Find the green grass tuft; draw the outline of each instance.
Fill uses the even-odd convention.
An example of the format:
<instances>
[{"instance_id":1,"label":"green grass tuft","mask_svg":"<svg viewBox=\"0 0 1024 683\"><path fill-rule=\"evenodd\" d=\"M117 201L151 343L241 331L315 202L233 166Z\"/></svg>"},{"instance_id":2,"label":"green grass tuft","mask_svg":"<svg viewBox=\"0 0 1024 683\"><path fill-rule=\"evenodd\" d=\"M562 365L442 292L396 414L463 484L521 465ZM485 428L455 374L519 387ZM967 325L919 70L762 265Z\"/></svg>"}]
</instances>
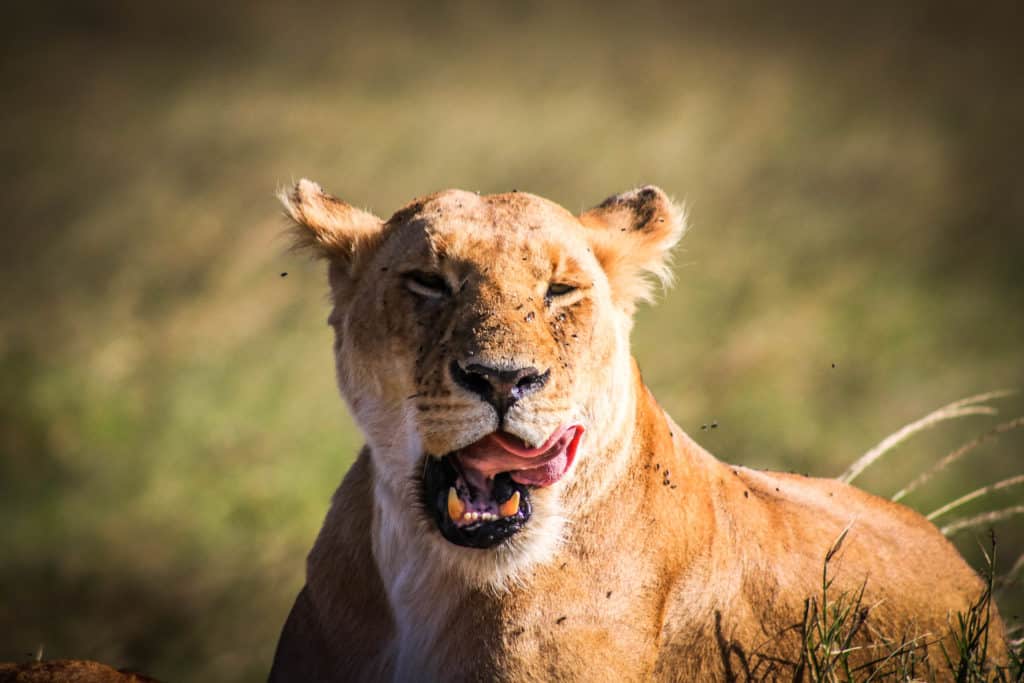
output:
<instances>
[{"instance_id":1,"label":"green grass tuft","mask_svg":"<svg viewBox=\"0 0 1024 683\"><path fill-rule=\"evenodd\" d=\"M990 630L994 607L993 596L996 583L996 543L994 533L990 538L990 550L984 552L987 563L983 571L986 587L973 605L966 611L951 616L948 634L931 634L894 640L876 632L866 635L870 607L863 603L866 582L853 592L833 592L834 577L830 577L830 564L848 531L847 527L824 558L820 595L807 598L800 632L803 638L801 656L793 679L822 683L932 680L936 678L950 678L958 683L1007 683L1020 681L1024 675L1024 642L1018 639L1009 641L1009 656L1006 662L995 662L990 656ZM928 648L936 643L943 661L935 662ZM949 648L942 635L948 635L953 644ZM863 655L856 664L852 662L858 655Z\"/></svg>"}]
</instances>

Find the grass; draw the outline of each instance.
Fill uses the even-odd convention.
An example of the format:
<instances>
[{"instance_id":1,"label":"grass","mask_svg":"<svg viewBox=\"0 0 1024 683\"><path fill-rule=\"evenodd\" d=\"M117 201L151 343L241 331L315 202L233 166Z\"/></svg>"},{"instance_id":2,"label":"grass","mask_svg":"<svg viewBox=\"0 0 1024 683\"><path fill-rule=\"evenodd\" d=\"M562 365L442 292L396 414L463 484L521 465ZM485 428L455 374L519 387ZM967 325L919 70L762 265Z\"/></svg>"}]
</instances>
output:
<instances>
[{"instance_id":1,"label":"grass","mask_svg":"<svg viewBox=\"0 0 1024 683\"><path fill-rule=\"evenodd\" d=\"M987 578L985 589L982 594L966 613L958 613L952 632L954 644L953 648L947 649L943 643L942 651L945 661L950 671L958 682L998 680L1019 680L1022 671L1011 672L1009 668L993 664L988 656L990 639L989 634L992 615L992 591L994 580L995 544L993 536L992 551L990 562L985 572Z\"/></svg>"},{"instance_id":2,"label":"grass","mask_svg":"<svg viewBox=\"0 0 1024 683\"><path fill-rule=\"evenodd\" d=\"M868 609L863 603L865 583L853 594L843 593L837 596L830 594L834 580L829 574L830 562L840 548L850 529L849 525L841 533L826 554L823 564L820 596L807 598L800 631L802 635L802 650L795 678L801 679L804 674L812 681L823 681L852 680L850 657L858 648L855 644L856 637L865 626Z\"/></svg>"},{"instance_id":3,"label":"grass","mask_svg":"<svg viewBox=\"0 0 1024 683\"><path fill-rule=\"evenodd\" d=\"M850 483L867 468L908 438L921 431L932 428L948 420L975 415L993 415L998 412L992 407L983 404L992 400L1010 395L1014 392L1004 390L985 393L958 400L932 412L920 419L907 425L886 438L851 465L838 479L845 483ZM906 494L904 490L893 496L894 501Z\"/></svg>"},{"instance_id":4,"label":"grass","mask_svg":"<svg viewBox=\"0 0 1024 683\"><path fill-rule=\"evenodd\" d=\"M879 461L903 442L919 432L933 428L946 421L973 415L996 415L999 411L985 403L1012 395L1014 391L1002 390L977 395L954 401L903 427L889 436L854 462L838 479L849 484L866 469ZM907 485L892 496L892 500L898 501L928 481L933 476L972 451L985 441L1024 425L1024 415L1003 423L973 438L919 474ZM933 520L969 503L999 491L1024 484L1024 475L1018 474L978 488L942 505L926 515L926 519ZM940 528L947 537L963 530L992 524L1024 513L1024 505L1012 505L1002 509L991 511L960 519Z\"/></svg>"},{"instance_id":5,"label":"grass","mask_svg":"<svg viewBox=\"0 0 1024 683\"><path fill-rule=\"evenodd\" d=\"M352 202L386 215L414 195L445 187L533 190L578 211L624 188L652 181L688 202L693 226L678 255L676 289L639 314L632 344L649 386L674 418L717 457L746 465L835 476L881 435L947 401L989 387L1022 386L1024 218L1017 153L1005 138L1024 118L1013 8L994 4L967 12L914 2L895 7L665 3L643 0L626 12L610 4L388 7L175 4L165 7L125 4L20 5L9 13L1 66L9 104L0 114L7 181L0 189L6 213L0 236L0 587L0 659L21 659L43 642L48 657L89 657L171 680L262 681L331 493L359 447L359 435L334 390L322 271L287 254L273 191L303 175ZM930 512L970 491L1019 475L1020 431L1009 429L975 445L901 500ZM855 481L885 496L929 469L936 455L973 438L982 414L922 431ZM1020 505L1012 485L966 502L954 512L969 517ZM1024 531L1017 517L995 522L1005 556L1024 554ZM975 527L952 538L977 567L985 564L971 537ZM999 595L1007 619L1024 613L1019 589ZM1010 416L1024 412L1020 396L999 401Z\"/></svg>"},{"instance_id":6,"label":"grass","mask_svg":"<svg viewBox=\"0 0 1024 683\"><path fill-rule=\"evenodd\" d=\"M1010 628L1009 662L995 663L989 658L990 628L996 585L996 538L991 525L1024 512L1024 506L1013 505L960 518L939 528L946 536L953 536L971 528L989 527L990 551L981 548L985 562L980 571L985 579L985 589L968 611L956 614L950 630L954 647L948 649L945 642L940 643L947 673L958 682L1018 681L1024 678L1024 639L1012 637L1019 625ZM825 558L820 610L812 600L805 622L806 645L804 657L812 681L856 680L847 665L852 639L864 619L850 616L860 609L863 590L853 596L839 595L839 606L826 611L826 595L831 585L828 575L828 564L846 534L845 530ZM985 403L1012 395L1010 391L997 391L974 396L951 403L900 429L856 461L840 479L850 481L911 436L945 421L971 415L995 415L998 411ZM1024 416L1001 423L977 436L928 467L894 495L892 500L899 500L926 483L936 474L967 455L984 442L1024 425ZM894 645L880 663L892 663L892 668L872 668L871 679L877 673L900 680L914 680L917 669L931 664L916 654L923 651L916 641L905 641ZM1024 484L1024 475L1015 475L981 487L942 505L926 515L929 521L944 516L968 504L1000 491ZM1024 559L1022 554L999 583L1005 588L1016 585ZM833 671L841 669L845 677L836 679Z\"/></svg>"},{"instance_id":7,"label":"grass","mask_svg":"<svg viewBox=\"0 0 1024 683\"><path fill-rule=\"evenodd\" d=\"M856 592L833 592L835 578L829 576L829 563L839 551L849 531L847 526L825 554L822 567L820 596L807 598L801 630L803 647L795 679L824 682L886 680L918 680L921 675L949 677L959 683L1020 681L1024 676L1024 638L1013 636L1021 627L1010 628L1009 659L1003 664L989 656L990 630L996 584L1006 588L1016 585L1024 559L1022 554L1001 580L996 577L996 544L994 531L989 531L989 550L981 549L985 561L981 569L986 587L970 609L953 615L949 630L952 646L936 636L897 640L882 636L882 643L870 646L872 651L865 663L853 667L851 660L865 645L857 643L857 636L865 629L870 608L863 603L865 583ZM993 415L997 412L983 403L1010 395L1009 391L993 391L955 401L896 431L856 461L839 479L850 481L870 466L879 462L910 436L936 426L942 422L972 415ZM892 498L896 501L929 480L931 476L972 451L986 439L1008 432L1024 423L1023 417L999 425L970 440L914 479ZM934 519L1003 489L1024 483L1024 475L1017 475L981 487L938 508L926 517ZM1016 505L966 517L941 527L946 536L971 528L994 523L1024 512L1024 506ZM944 669L929 660L928 647L938 643L941 650Z\"/></svg>"},{"instance_id":8,"label":"grass","mask_svg":"<svg viewBox=\"0 0 1024 683\"><path fill-rule=\"evenodd\" d=\"M864 604L864 585L854 592L834 592L834 577L830 575L830 564L849 532L846 528L824 557L820 596L807 598L801 632L804 646L793 679L825 683L895 680L903 681L949 679L962 683L1008 683L1021 680L1024 675L1024 642L1018 639L1008 643L1009 657L1006 662L994 662L990 656L990 629L996 580L996 542L994 534L990 536L990 551L984 552L988 563L982 570L986 588L968 610L951 615L948 634L927 634L911 638L893 639L878 633L872 635L881 642L866 644L863 637L871 607ZM942 660L935 661L936 643Z\"/></svg>"},{"instance_id":9,"label":"grass","mask_svg":"<svg viewBox=\"0 0 1024 683\"><path fill-rule=\"evenodd\" d=\"M960 683L1021 681L1024 676L1024 639L1012 635L1020 630L1019 624L1009 630L1008 662L995 662L990 655L990 629L997 584L1006 589L1016 584L1024 562L1022 554L1002 579L996 577L996 537L990 525L1024 512L1024 506L1016 505L962 518L939 529L948 536L980 526L989 526L989 550L980 547L985 561L980 571L985 581L984 590L967 611L952 615L949 633L952 645L948 646L942 634L896 639L878 633L872 634L882 642L867 645L857 638L866 630L871 607L864 603L865 582L857 591L834 592L834 576L830 576L830 563L839 551L851 527L844 529L824 556L820 595L807 598L801 628L803 646L794 679L828 683L843 681L917 680L921 677L948 677ZM967 415L994 415L998 411L985 404L1013 393L999 390L955 401L901 428L856 460L839 479L849 482L915 434ZM936 473L967 454L984 441L1017 428L1024 418L1015 418L983 433L938 461L892 497L896 501L928 481ZM941 506L926 516L931 520L998 491L1024 484L1024 475L1018 475L981 487ZM929 647L938 643L944 662L929 661ZM854 659L869 647L867 659L854 664Z\"/></svg>"},{"instance_id":10,"label":"grass","mask_svg":"<svg viewBox=\"0 0 1024 683\"><path fill-rule=\"evenodd\" d=\"M1017 418L1006 422L1002 423L982 434L971 439L925 470L906 486L893 495L893 500L898 501L913 491L950 465L985 442L1007 432L1024 425L1024 418ZM937 516L937 512L933 512L930 516Z\"/></svg>"}]
</instances>

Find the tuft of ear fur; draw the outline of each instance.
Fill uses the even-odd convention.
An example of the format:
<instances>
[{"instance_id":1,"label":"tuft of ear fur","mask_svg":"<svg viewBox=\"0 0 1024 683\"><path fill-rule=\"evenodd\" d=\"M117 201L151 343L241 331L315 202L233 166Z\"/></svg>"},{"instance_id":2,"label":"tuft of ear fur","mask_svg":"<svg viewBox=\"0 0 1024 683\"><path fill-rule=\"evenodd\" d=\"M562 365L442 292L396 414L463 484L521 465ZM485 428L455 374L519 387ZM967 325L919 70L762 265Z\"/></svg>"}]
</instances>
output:
<instances>
[{"instance_id":1,"label":"tuft of ear fur","mask_svg":"<svg viewBox=\"0 0 1024 683\"><path fill-rule=\"evenodd\" d=\"M670 287L673 277L670 265L670 252L685 232L686 218L683 207L675 203L657 186L644 186L608 198L596 207L581 214L578 220L589 229L590 245L609 278L614 299L627 313L632 314L638 301L652 301L654 284Z\"/></svg>"},{"instance_id":2,"label":"tuft of ear fur","mask_svg":"<svg viewBox=\"0 0 1024 683\"><path fill-rule=\"evenodd\" d=\"M366 247L375 242L382 232L383 221L372 214L355 208L341 200L323 192L319 184L302 178L290 192L285 189L280 190L277 196L294 224L292 232L294 248L299 249L310 249L316 256L351 266L358 254Z\"/></svg>"}]
</instances>

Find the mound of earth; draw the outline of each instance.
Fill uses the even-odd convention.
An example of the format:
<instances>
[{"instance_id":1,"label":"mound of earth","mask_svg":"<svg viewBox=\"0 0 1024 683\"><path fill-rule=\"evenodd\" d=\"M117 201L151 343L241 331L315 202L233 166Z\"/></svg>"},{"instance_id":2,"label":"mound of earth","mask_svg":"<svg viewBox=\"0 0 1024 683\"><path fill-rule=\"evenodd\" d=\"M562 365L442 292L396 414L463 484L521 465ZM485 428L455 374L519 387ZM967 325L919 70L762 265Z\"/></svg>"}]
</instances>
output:
<instances>
[{"instance_id":1,"label":"mound of earth","mask_svg":"<svg viewBox=\"0 0 1024 683\"><path fill-rule=\"evenodd\" d=\"M0 683L49 683L53 682L68 683L159 683L156 679L130 671L118 670L98 662L79 660L55 660L25 663L0 663Z\"/></svg>"}]
</instances>

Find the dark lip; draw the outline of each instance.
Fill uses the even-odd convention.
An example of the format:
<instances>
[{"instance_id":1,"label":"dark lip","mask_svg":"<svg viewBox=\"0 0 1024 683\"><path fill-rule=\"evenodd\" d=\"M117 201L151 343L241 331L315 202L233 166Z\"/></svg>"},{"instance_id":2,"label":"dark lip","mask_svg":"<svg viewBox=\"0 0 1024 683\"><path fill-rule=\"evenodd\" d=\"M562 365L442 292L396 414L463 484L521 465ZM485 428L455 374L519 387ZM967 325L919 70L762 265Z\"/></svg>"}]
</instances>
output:
<instances>
[{"instance_id":1,"label":"dark lip","mask_svg":"<svg viewBox=\"0 0 1024 683\"><path fill-rule=\"evenodd\" d=\"M433 520L443 537L451 543L469 548L488 549L501 544L524 527L532 515L532 507L530 495L531 487L514 482L508 473L499 474L494 479L495 491L500 492L495 498L500 502L507 501L517 490L520 494L520 504L518 513L511 517L463 526L456 525L449 517L447 511L447 498L449 487L455 484L459 474L450 455L439 458L425 456L421 486L421 501L425 514Z\"/></svg>"}]
</instances>

